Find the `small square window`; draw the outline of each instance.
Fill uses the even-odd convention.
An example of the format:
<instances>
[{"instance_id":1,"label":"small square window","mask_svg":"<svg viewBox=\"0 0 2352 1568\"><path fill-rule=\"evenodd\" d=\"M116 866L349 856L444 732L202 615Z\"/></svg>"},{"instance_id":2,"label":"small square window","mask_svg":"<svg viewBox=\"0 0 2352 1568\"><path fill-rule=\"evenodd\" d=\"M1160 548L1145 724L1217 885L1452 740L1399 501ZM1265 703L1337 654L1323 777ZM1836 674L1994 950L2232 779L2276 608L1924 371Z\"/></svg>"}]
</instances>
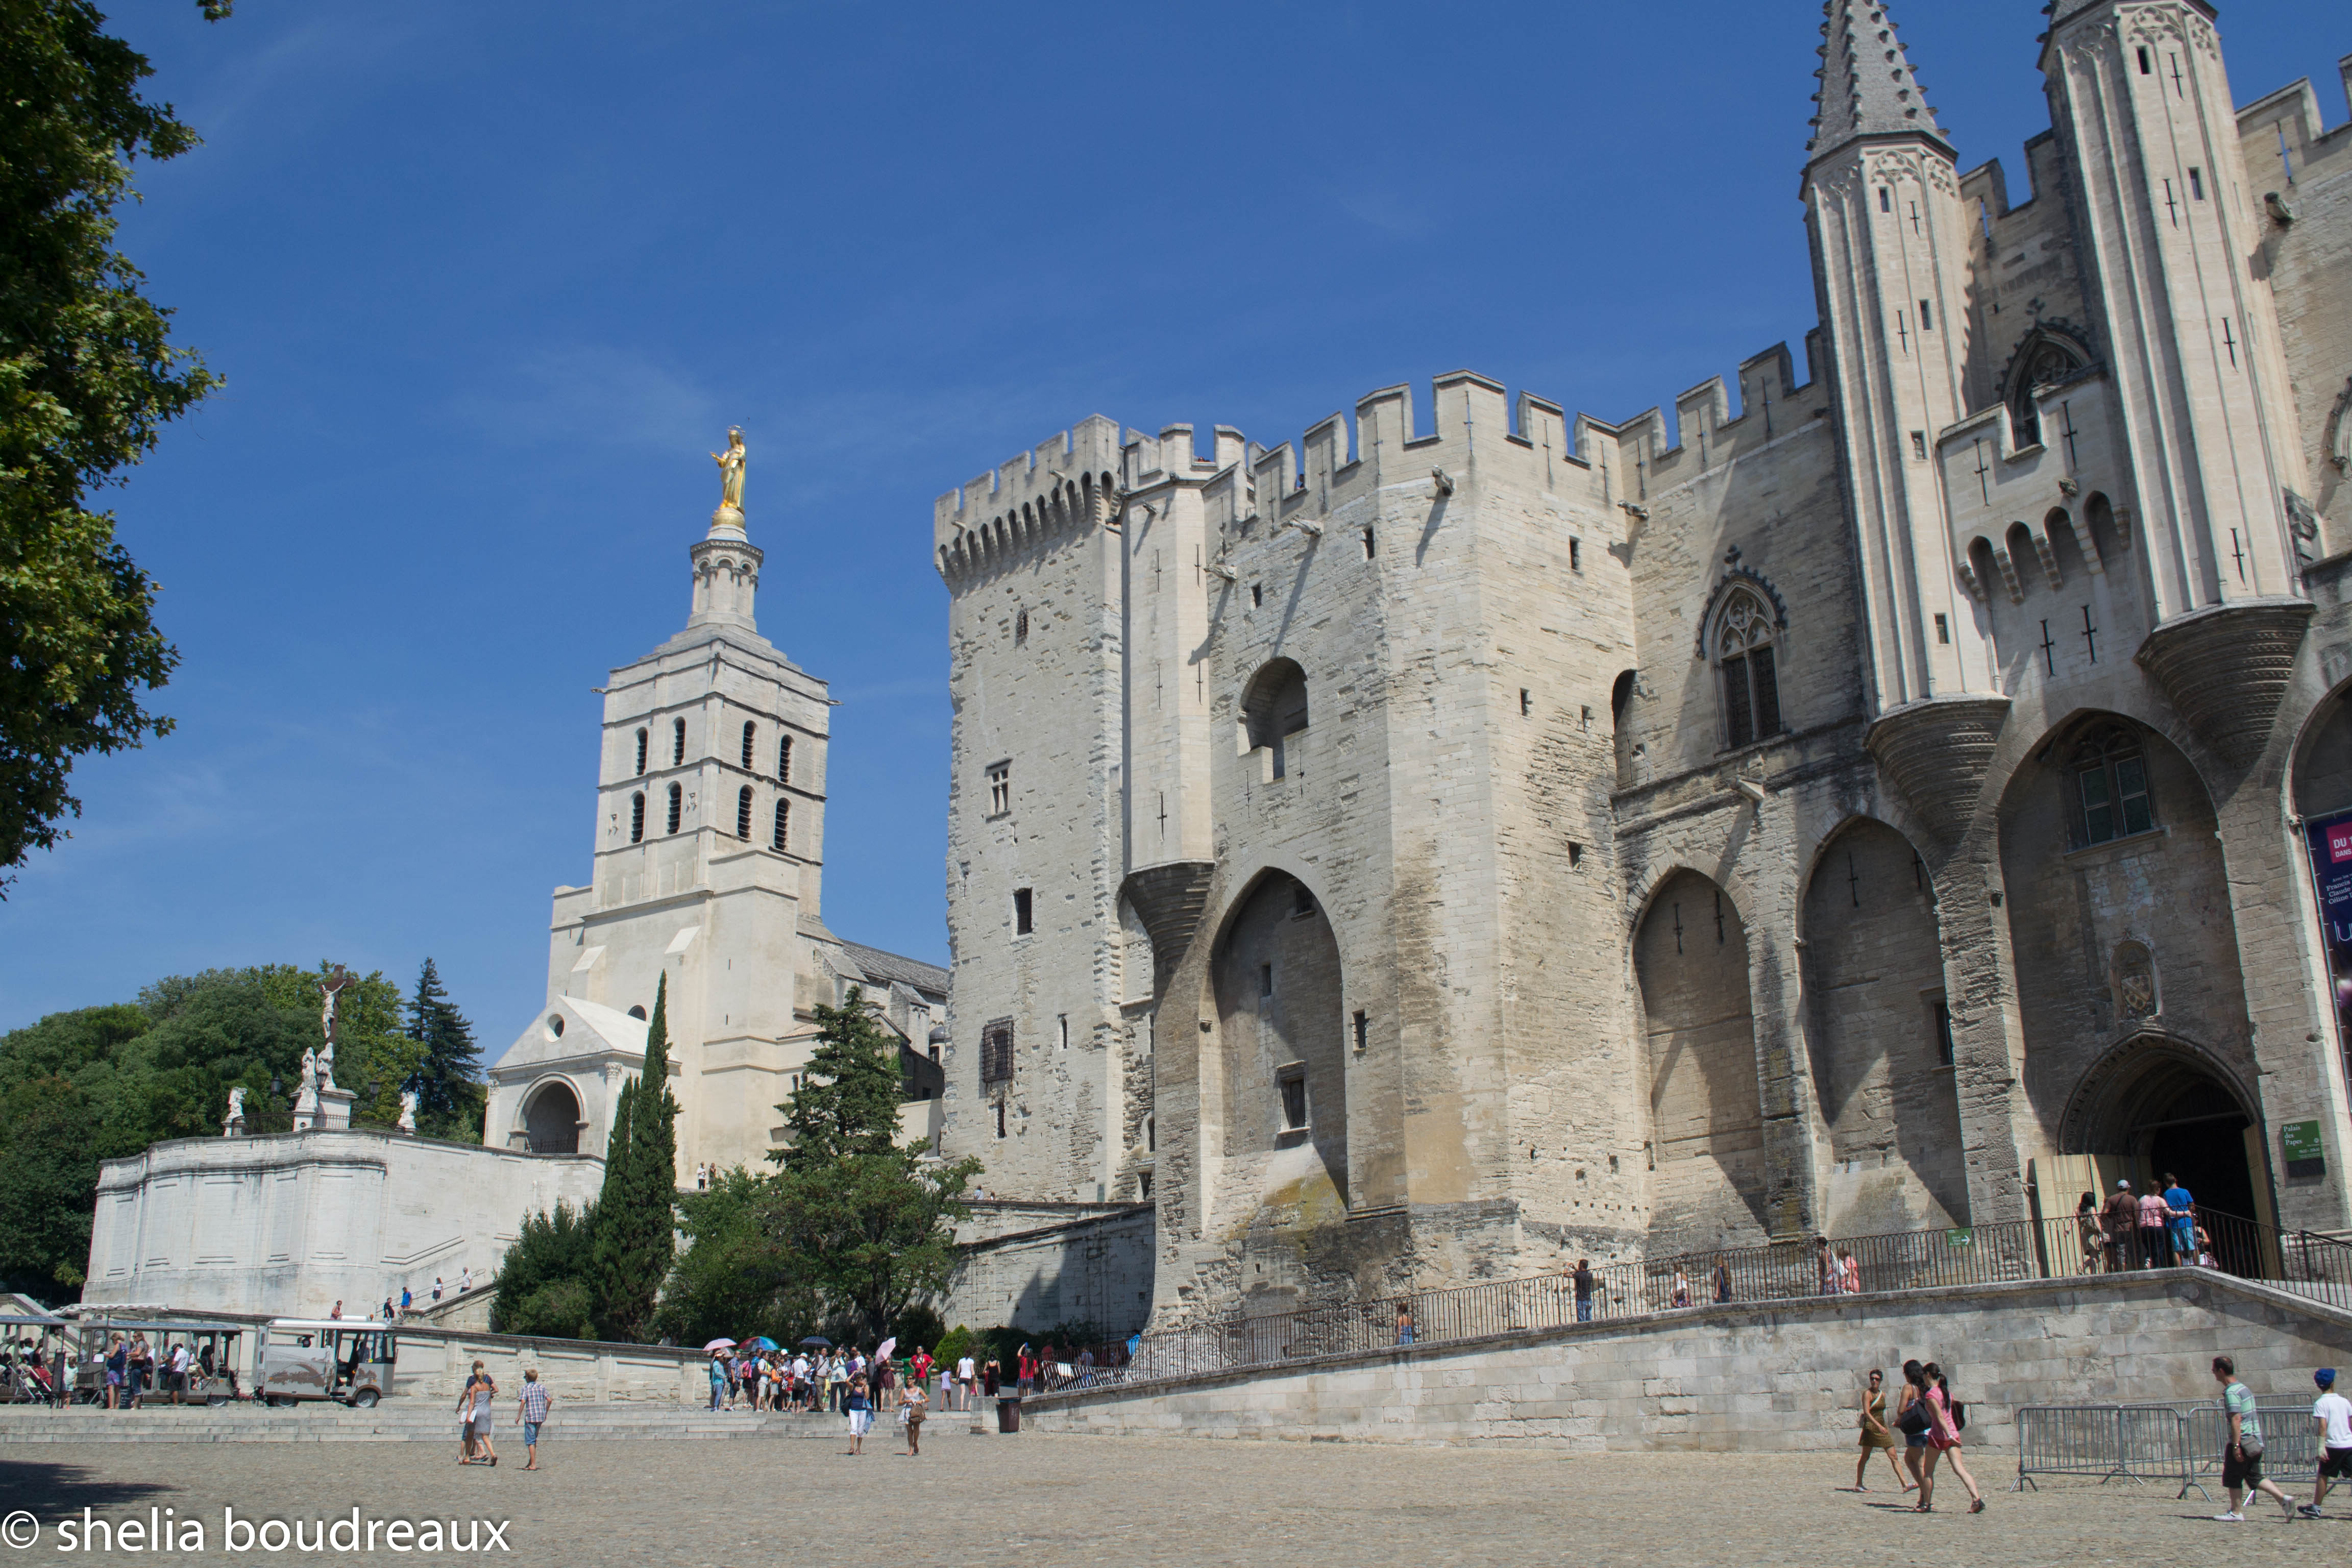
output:
<instances>
[{"instance_id":1,"label":"small square window","mask_svg":"<svg viewBox=\"0 0 2352 1568\"><path fill-rule=\"evenodd\" d=\"M1293 903L1292 913L1294 917L1302 919L1313 916L1317 910L1317 904L1313 893L1304 883L1293 880Z\"/></svg>"},{"instance_id":2,"label":"small square window","mask_svg":"<svg viewBox=\"0 0 2352 1568\"><path fill-rule=\"evenodd\" d=\"M1571 869L1580 868L1583 848L1580 843L1570 842L1568 846L1568 858Z\"/></svg>"},{"instance_id":3,"label":"small square window","mask_svg":"<svg viewBox=\"0 0 2352 1568\"><path fill-rule=\"evenodd\" d=\"M1033 889L1023 888L1013 891L1013 910L1016 936L1029 934L1033 931Z\"/></svg>"}]
</instances>

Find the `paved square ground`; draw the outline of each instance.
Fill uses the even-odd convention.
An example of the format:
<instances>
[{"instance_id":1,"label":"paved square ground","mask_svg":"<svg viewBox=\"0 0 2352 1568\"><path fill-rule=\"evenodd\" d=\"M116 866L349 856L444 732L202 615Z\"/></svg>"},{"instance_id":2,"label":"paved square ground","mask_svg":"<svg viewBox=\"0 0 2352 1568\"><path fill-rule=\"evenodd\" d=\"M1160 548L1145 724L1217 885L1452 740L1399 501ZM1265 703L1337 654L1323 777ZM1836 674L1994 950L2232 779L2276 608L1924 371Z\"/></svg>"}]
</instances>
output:
<instances>
[{"instance_id":1,"label":"paved square ground","mask_svg":"<svg viewBox=\"0 0 2352 1568\"><path fill-rule=\"evenodd\" d=\"M583 1568L782 1563L1016 1565L1244 1564L1248 1568L1358 1568L1361 1564L1854 1564L1873 1562L2072 1565L2336 1562L2352 1551L2352 1517L2286 1524L2267 1502L2242 1526L2210 1522L2217 1506L2158 1487L2059 1482L2015 1495L2000 1456L1979 1456L1990 1511L1971 1517L1957 1485L1922 1519L1888 1493L1850 1493L1851 1460L1822 1456L1570 1455L1549 1452L943 1433L915 1460L878 1432L861 1458L832 1441L777 1438L563 1444L551 1429L541 1474L520 1471L520 1445L501 1426L499 1468L457 1468L452 1447L435 1443L17 1447L0 1460L0 1511L30 1509L47 1527L32 1547L0 1551L0 1565L56 1562L58 1516L145 1517L165 1506L204 1520L210 1561L319 1561L294 1551L226 1558L218 1533L221 1511L308 1520L361 1510L369 1519L478 1516L506 1521L512 1562ZM380 1542L369 1563L398 1563Z\"/></svg>"}]
</instances>

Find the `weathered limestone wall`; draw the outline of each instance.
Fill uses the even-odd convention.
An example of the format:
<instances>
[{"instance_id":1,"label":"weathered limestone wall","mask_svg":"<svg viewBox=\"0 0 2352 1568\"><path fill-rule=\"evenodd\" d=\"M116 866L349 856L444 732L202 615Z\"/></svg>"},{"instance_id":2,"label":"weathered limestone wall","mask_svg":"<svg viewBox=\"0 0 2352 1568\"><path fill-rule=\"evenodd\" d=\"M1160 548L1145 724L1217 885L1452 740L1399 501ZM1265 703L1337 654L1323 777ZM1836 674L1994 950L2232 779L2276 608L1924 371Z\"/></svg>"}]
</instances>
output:
<instances>
[{"instance_id":1,"label":"weathered limestone wall","mask_svg":"<svg viewBox=\"0 0 2352 1568\"><path fill-rule=\"evenodd\" d=\"M452 1408L475 1360L481 1360L499 1388L502 1407L518 1396L526 1368L535 1368L558 1402L579 1405L630 1402L700 1404L708 1401L708 1359L695 1349L550 1339L545 1340L453 1330L403 1329L399 1335L394 1394L446 1402Z\"/></svg>"},{"instance_id":2,"label":"weathered limestone wall","mask_svg":"<svg viewBox=\"0 0 2352 1568\"><path fill-rule=\"evenodd\" d=\"M1121 558L1107 500L1118 463L1118 426L1097 416L940 500L934 531L950 589L950 693L954 707L949 813L948 918L954 984L950 1004L944 1149L950 1159L976 1154L984 1162L983 1187L1038 1198L1084 1202L1107 1197L1125 1085L1118 888L1122 870L1121 714ZM1013 1031L1011 1079L982 1082L982 1031L1000 1023ZM1017 931L1016 892L1028 889L1033 930ZM1007 796L999 809L989 771L1007 767Z\"/></svg>"},{"instance_id":3,"label":"weathered limestone wall","mask_svg":"<svg viewBox=\"0 0 2352 1568\"><path fill-rule=\"evenodd\" d=\"M1221 1374L1154 1389L1044 1396L1024 1407L1024 1423L1041 1431L1243 1439L1524 1444L1572 1449L1851 1450L1855 1442L1855 1404L1871 1367L1897 1379L1905 1358L1937 1362L1968 1407L1969 1448L2014 1451L2014 1411L2020 1405L2211 1399L2210 1357L2228 1352L2257 1394L2307 1394L2312 1369L2352 1357L2352 1315L2223 1276L2182 1270L1855 1298L1807 1299L1765 1306L1704 1307L1630 1330L1602 1324L1454 1345L1334 1357L1282 1371Z\"/></svg>"},{"instance_id":4,"label":"weathered limestone wall","mask_svg":"<svg viewBox=\"0 0 2352 1568\"><path fill-rule=\"evenodd\" d=\"M173 1140L101 1166L84 1301L157 1304L181 1310L324 1317L338 1299L356 1317L406 1288L425 1301L436 1275L453 1290L468 1268L481 1295L527 1213L593 1200L603 1177L601 1158L539 1155L365 1131L342 1130L238 1138Z\"/></svg>"},{"instance_id":5,"label":"weathered limestone wall","mask_svg":"<svg viewBox=\"0 0 2352 1568\"><path fill-rule=\"evenodd\" d=\"M1123 1336L1144 1326L1150 1312L1153 1247L1152 1213L1149 1205L1067 1205L1088 1213L963 1244L958 1271L939 1310L947 1323L980 1329L1009 1324L1040 1331L1062 1323L1092 1322L1108 1336Z\"/></svg>"}]
</instances>

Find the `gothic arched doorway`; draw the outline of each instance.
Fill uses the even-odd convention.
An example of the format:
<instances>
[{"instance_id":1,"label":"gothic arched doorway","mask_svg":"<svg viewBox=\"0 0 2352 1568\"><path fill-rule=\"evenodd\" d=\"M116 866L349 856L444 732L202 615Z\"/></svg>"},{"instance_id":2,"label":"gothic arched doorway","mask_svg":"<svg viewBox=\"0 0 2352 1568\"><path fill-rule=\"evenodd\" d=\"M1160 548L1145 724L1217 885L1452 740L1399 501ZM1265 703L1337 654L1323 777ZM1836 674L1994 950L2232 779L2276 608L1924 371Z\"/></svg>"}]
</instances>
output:
<instances>
[{"instance_id":1,"label":"gothic arched doorway","mask_svg":"<svg viewBox=\"0 0 2352 1568\"><path fill-rule=\"evenodd\" d=\"M2109 1193L2120 1176L2140 1192L2171 1175L2192 1194L2200 1216L2220 1215L2267 1224L2272 1214L2259 1126L2242 1089L2200 1049L2178 1039L2147 1034L2120 1044L2088 1072L2067 1110L2063 1133L2068 1152L2091 1155ZM2225 1268L2251 1272L2255 1256L2236 1257L2247 1245L2224 1224L2210 1226ZM2046 1193L2042 1200L2045 1217L2063 1212Z\"/></svg>"}]
</instances>

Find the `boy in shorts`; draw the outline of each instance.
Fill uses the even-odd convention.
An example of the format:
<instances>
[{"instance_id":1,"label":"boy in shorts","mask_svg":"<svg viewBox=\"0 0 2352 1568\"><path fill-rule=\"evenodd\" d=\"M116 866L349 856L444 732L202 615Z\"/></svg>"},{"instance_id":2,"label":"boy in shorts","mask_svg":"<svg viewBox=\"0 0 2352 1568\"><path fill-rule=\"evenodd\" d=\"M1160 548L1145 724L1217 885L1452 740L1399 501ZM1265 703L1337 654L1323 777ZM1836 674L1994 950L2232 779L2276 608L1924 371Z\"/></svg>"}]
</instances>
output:
<instances>
[{"instance_id":1,"label":"boy in shorts","mask_svg":"<svg viewBox=\"0 0 2352 1568\"><path fill-rule=\"evenodd\" d=\"M2352 1480L2352 1402L2335 1391L2336 1369L2321 1368L2313 1374L2319 1392L2313 1412L2322 1448L2312 1500L2297 1510L2305 1518L2322 1518L2321 1505L2334 1479Z\"/></svg>"}]
</instances>

